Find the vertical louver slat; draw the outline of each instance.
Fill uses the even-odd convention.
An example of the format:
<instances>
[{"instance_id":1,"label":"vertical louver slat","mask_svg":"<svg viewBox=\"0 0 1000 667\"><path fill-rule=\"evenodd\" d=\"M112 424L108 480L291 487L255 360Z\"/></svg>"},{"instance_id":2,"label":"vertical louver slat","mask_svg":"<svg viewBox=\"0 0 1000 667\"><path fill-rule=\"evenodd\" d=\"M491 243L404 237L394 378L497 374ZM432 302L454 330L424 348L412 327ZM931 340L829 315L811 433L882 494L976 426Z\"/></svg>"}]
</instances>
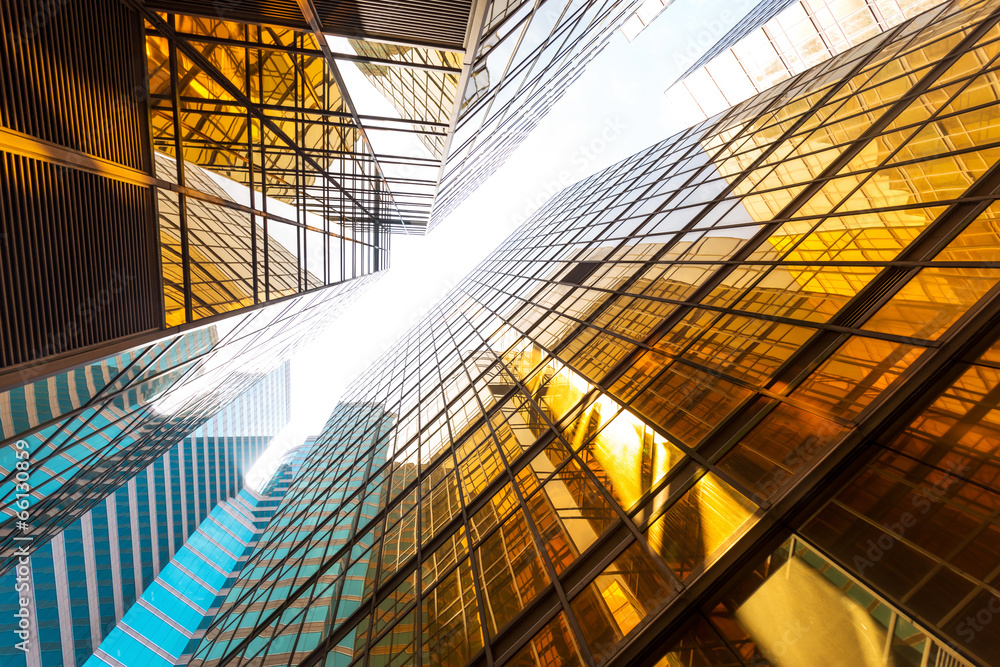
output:
<instances>
[{"instance_id":1,"label":"vertical louver slat","mask_svg":"<svg viewBox=\"0 0 1000 667\"><path fill-rule=\"evenodd\" d=\"M0 150L0 372L54 356L100 345L162 326L156 258L156 229L151 192L147 187L115 181L100 175L9 152ZM142 171L150 166L146 101L132 92L142 85L144 55L141 22L136 14L115 0L95 0L85 3L38 3L31 0L7 0L0 7L0 125L38 139Z\"/></svg>"}]
</instances>

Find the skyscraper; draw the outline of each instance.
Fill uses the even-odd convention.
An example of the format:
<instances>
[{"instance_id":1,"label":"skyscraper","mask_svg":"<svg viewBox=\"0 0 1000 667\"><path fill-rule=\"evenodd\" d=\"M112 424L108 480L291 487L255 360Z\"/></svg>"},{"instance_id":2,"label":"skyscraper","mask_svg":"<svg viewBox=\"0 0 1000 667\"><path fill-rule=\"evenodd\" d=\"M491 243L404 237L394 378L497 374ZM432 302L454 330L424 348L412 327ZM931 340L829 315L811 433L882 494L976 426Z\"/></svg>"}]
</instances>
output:
<instances>
[{"instance_id":1,"label":"skyscraper","mask_svg":"<svg viewBox=\"0 0 1000 667\"><path fill-rule=\"evenodd\" d=\"M290 488L284 503L310 521L273 522L203 640L191 664L657 665L960 665L998 663L997 566L1000 542L996 412L1000 395L996 359L1000 314L997 164L997 2L947 2L570 187L543 207L353 385L345 399L356 417L331 419L306 465L313 475Z\"/></svg>"},{"instance_id":2,"label":"skyscraper","mask_svg":"<svg viewBox=\"0 0 1000 667\"><path fill-rule=\"evenodd\" d=\"M0 14L0 33L9 36L0 55L0 85L10 103L0 110L0 192L7 203L0 218L4 267L0 316L9 325L0 339L0 391L93 362L154 340L294 296L322 290L387 268L392 233L423 234L431 219L437 224L506 159L638 4L638 0L550 1L465 0L434 3L313 2L188 2L184 0L101 0L71 7L10 0ZM340 68L343 62L355 62L399 112L398 117L369 116L357 109ZM411 156L372 139L374 135L413 136L421 138L428 153Z\"/></svg>"},{"instance_id":3,"label":"skyscraper","mask_svg":"<svg viewBox=\"0 0 1000 667\"><path fill-rule=\"evenodd\" d=\"M35 545L41 545L142 470L284 360L325 326L371 280L366 277L252 311L220 323L138 347L109 359L42 380L0 394L4 427L0 464L0 498L4 504L0 535L0 569L7 571L16 561L17 539L29 531ZM27 527L20 525L19 511L29 512L31 519ZM27 503L31 507L18 509L16 502Z\"/></svg>"},{"instance_id":4,"label":"skyscraper","mask_svg":"<svg viewBox=\"0 0 1000 667\"><path fill-rule=\"evenodd\" d=\"M90 494L106 496L72 523L61 521L66 526L46 540L37 531L28 531L31 542L12 542L16 546L29 545L27 588L17 593L16 567L8 566L1 579L4 583L0 604L5 612L0 629L12 636L18 620L12 615L21 608L29 609L32 633L24 653L11 643L0 646L4 664L55 666L82 665L191 536L202 521L241 492L244 474L290 418L288 362L259 380L183 439L165 432L159 435L172 448L130 477L119 467L114 482L95 484ZM91 434L90 443L100 436Z\"/></svg>"},{"instance_id":5,"label":"skyscraper","mask_svg":"<svg viewBox=\"0 0 1000 667\"><path fill-rule=\"evenodd\" d=\"M699 122L861 43L938 4L940 0L880 0L872 2L853 2L814 0L780 0L760 3L729 32L690 66L666 92L672 111L688 124Z\"/></svg>"},{"instance_id":6,"label":"skyscraper","mask_svg":"<svg viewBox=\"0 0 1000 667\"><path fill-rule=\"evenodd\" d=\"M288 488L298 469L293 459L297 452L291 452L272 472L260 488L245 488L215 507L155 581L109 634L86 664L116 667L123 665L185 665L222 601Z\"/></svg>"},{"instance_id":7,"label":"skyscraper","mask_svg":"<svg viewBox=\"0 0 1000 667\"><path fill-rule=\"evenodd\" d=\"M365 403L340 403L333 411L324 430L307 455L294 485L300 489L314 489L285 498L238 579L239 593L264 593L249 607L260 612L278 608L286 603L280 591L293 586L322 564L325 550L354 548L354 552L345 565L348 575L335 580L337 595L333 605L309 614L307 633L271 642L274 654L287 660L290 655L309 651L336 619L355 611L363 599L370 576L379 566L376 534L371 534L354 543L359 521L366 522L379 515L383 490L379 480L394 488L401 488L416 478L416 464L408 464L390 472L383 470L389 453L383 437L393 429L394 418L376 405ZM407 557L416 546L412 511L405 521L391 522L385 536L397 559ZM233 615L232 601L240 596L231 592L218 613L238 623L230 627L227 636L243 638L253 631L253 624ZM321 526L323 549L302 550L294 535L300 526ZM330 591L323 591L324 599L330 600ZM377 483L369 489L365 486L375 479ZM415 504L411 497L406 508ZM401 519L398 511L393 519Z\"/></svg>"},{"instance_id":8,"label":"skyscraper","mask_svg":"<svg viewBox=\"0 0 1000 667\"><path fill-rule=\"evenodd\" d=\"M474 29L479 32L474 48L466 49L458 103L452 115L452 127L445 144L445 157L429 223L431 228L438 224L500 167L562 96L568 87L582 75L588 63L605 48L615 33L642 3L638 0L595 0L588 2L557 0L535 3L528 0L490 0Z\"/></svg>"}]
</instances>

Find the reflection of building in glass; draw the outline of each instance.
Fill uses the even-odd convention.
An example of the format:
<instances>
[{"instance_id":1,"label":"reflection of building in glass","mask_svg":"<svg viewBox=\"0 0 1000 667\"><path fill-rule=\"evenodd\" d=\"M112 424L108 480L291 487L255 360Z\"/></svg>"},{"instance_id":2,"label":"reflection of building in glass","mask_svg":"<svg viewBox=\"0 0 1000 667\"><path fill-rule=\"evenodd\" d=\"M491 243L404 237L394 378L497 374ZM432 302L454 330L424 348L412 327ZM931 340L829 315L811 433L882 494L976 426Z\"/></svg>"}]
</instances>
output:
<instances>
[{"instance_id":1,"label":"reflection of building in glass","mask_svg":"<svg viewBox=\"0 0 1000 667\"><path fill-rule=\"evenodd\" d=\"M268 272L262 281L258 276L257 289L276 297L296 295L303 284L312 289L322 285L322 280L307 269L301 272L296 256L276 240L273 226L265 247L263 229L254 223L256 239L251 239L251 219L207 202L192 199L185 204L189 269L188 283L184 278L181 224L178 197L171 192L159 190L157 208L160 224L160 247L166 324L170 326L185 323L185 294L190 290L193 320L225 313L255 304L253 272L247 270L256 247L267 260ZM192 164L185 164L186 183L223 200L230 199L224 190L202 169ZM167 178L176 167L176 162L162 154L156 154L156 170Z\"/></svg>"},{"instance_id":2,"label":"reflection of building in glass","mask_svg":"<svg viewBox=\"0 0 1000 667\"><path fill-rule=\"evenodd\" d=\"M888 30L938 4L942 0L778 0L758 4L744 19L701 57L666 91L672 111L684 126L696 123L716 114Z\"/></svg>"},{"instance_id":3,"label":"reflection of building in glass","mask_svg":"<svg viewBox=\"0 0 1000 667\"><path fill-rule=\"evenodd\" d=\"M96 0L75 12L40 10L33 1L15 0L0 18L0 31L12 37L0 60L4 98L21 100L0 110L3 264L9 270L3 279L0 320L8 324L0 337L0 391L86 364L292 296L323 290L388 266L388 234L406 218L393 199L398 183L389 184L383 177L313 32L221 20L215 5L212 18L154 12L143 4ZM227 191L212 180L218 175L235 181Z\"/></svg>"},{"instance_id":4,"label":"reflection of building in glass","mask_svg":"<svg viewBox=\"0 0 1000 667\"><path fill-rule=\"evenodd\" d=\"M308 580L316 609L304 619L300 634L286 636L291 640L270 641L269 646L276 658L308 652L331 629L356 612L370 592L370 578L388 577L387 562L413 555L415 513L407 510L415 505L412 493L389 516L384 530L361 534L358 526L369 524L377 517L384 521L385 494L396 494L416 476L415 464L402 462L392 471L385 467L392 445L386 439L395 422L395 418L374 404L342 403L335 408L323 432L305 458L301 470L222 606L211 631L197 650L192 664L216 661L215 654L227 644L241 642L256 629L254 623L233 612L252 608L256 617L266 616L288 605L283 589L294 590ZM345 576L321 576L320 569L333 552L343 554L337 571ZM384 542L388 549L380 555L378 549ZM346 641L353 647L353 633Z\"/></svg>"},{"instance_id":5,"label":"reflection of building in glass","mask_svg":"<svg viewBox=\"0 0 1000 667\"><path fill-rule=\"evenodd\" d=\"M298 469L295 450L286 455L260 489L243 488L238 494L216 506L156 579L106 637L87 664L97 666L185 665L242 567L280 503Z\"/></svg>"},{"instance_id":6,"label":"reflection of building in glass","mask_svg":"<svg viewBox=\"0 0 1000 667\"><path fill-rule=\"evenodd\" d=\"M562 96L569 85L582 75L587 64L603 50L614 34L642 3L637 0L600 0L593 2L550 0L536 3L528 0L494 0L486 8L478 40L467 56L467 73L447 148L430 222L431 227L439 223L493 173L498 169Z\"/></svg>"},{"instance_id":7,"label":"reflection of building in glass","mask_svg":"<svg viewBox=\"0 0 1000 667\"><path fill-rule=\"evenodd\" d=\"M103 492L103 499L44 543L39 535L32 535L30 561L30 587L19 595L15 591L15 569L9 568L4 575L2 630L13 633L12 615L19 608L18 597L28 598L35 632L25 654L9 644L0 649L6 665L68 666L84 664L97 646L182 547L203 520L241 492L244 473L290 418L288 362L258 381L186 436L163 432L157 437L174 446L142 470L118 471L114 480L90 489L95 496ZM176 420L175 429L190 424L192 420ZM91 442L102 434L91 434Z\"/></svg>"},{"instance_id":8,"label":"reflection of building in glass","mask_svg":"<svg viewBox=\"0 0 1000 667\"><path fill-rule=\"evenodd\" d=\"M0 393L0 423L3 429L0 453L0 501L5 509L0 521L0 570L6 571L18 560L12 552L24 531L18 527L15 502L24 482L30 486L30 530L33 543L39 547L167 452L175 444L289 357L297 346L310 339L371 280L366 278L295 298L241 315L225 323L173 336L101 361ZM31 460L27 483L18 479L18 446L22 440Z\"/></svg>"},{"instance_id":9,"label":"reflection of building in glass","mask_svg":"<svg viewBox=\"0 0 1000 667\"><path fill-rule=\"evenodd\" d=\"M40 12L31 0L11 0L10 11L0 16L0 31L11 38L0 57L4 98L22 100L0 109L0 184L5 266L0 321L19 323L0 335L0 391L117 354L127 349L289 297L326 289L387 268L392 233L423 234L432 216L438 222L504 161L638 4L638 0L575 1L459 0L442 3L322 2L283 0L268 2L157 0L125 3L97 0L73 12ZM343 63L356 63L399 112L399 117L368 116L357 110L340 69ZM430 152L425 156L399 155L385 144L381 153L368 140L374 134L400 137L416 133ZM347 45L345 54L332 51L333 43Z\"/></svg>"},{"instance_id":10,"label":"reflection of building in glass","mask_svg":"<svg viewBox=\"0 0 1000 667\"><path fill-rule=\"evenodd\" d=\"M405 46L351 40L350 44L359 55L380 59L385 62L358 63L359 68L375 86L395 107L402 118L426 123L414 123L414 128L421 133L419 137L434 158L439 160L444 157L445 141L450 124L452 111L455 107L462 62L460 53ZM421 68L400 66L400 62L419 64Z\"/></svg>"},{"instance_id":11,"label":"reflection of building in glass","mask_svg":"<svg viewBox=\"0 0 1000 667\"><path fill-rule=\"evenodd\" d=\"M520 228L354 384L320 439L322 454L305 462L311 477L286 495L287 516L313 520L274 522L203 641L193 664L607 664L858 665L997 664L998 625L969 633L968 619L998 599L997 433L991 422L1000 402L993 371L1000 316L998 125L996 2L945 3L565 190ZM797 617L806 629L800 642L785 637Z\"/></svg>"}]
</instances>

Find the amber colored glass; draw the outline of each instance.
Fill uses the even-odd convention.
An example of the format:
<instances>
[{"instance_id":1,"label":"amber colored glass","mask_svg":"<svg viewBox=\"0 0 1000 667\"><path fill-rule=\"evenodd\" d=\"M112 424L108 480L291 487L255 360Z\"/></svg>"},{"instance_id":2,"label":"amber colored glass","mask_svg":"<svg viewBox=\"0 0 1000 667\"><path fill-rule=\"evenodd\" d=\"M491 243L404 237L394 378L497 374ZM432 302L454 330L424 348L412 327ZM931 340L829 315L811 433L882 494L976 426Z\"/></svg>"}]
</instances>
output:
<instances>
[{"instance_id":1,"label":"amber colored glass","mask_svg":"<svg viewBox=\"0 0 1000 667\"><path fill-rule=\"evenodd\" d=\"M537 551L527 523L522 513L518 511L476 549L476 563L481 575L487 605L485 611L489 630L492 634L507 624L513 617L533 600L550 581Z\"/></svg>"},{"instance_id":2,"label":"amber colored glass","mask_svg":"<svg viewBox=\"0 0 1000 667\"><path fill-rule=\"evenodd\" d=\"M763 500L772 498L792 481L798 473L840 439L847 429L829 420L788 404L779 404L727 454L719 462L718 467L731 475Z\"/></svg>"},{"instance_id":3,"label":"amber colored glass","mask_svg":"<svg viewBox=\"0 0 1000 667\"><path fill-rule=\"evenodd\" d=\"M576 615L589 650L599 665L621 639L641 623L646 616L658 608L671 597L672 591L666 579L654 561L639 543L633 543L589 584L584 590L571 601L572 611Z\"/></svg>"},{"instance_id":4,"label":"amber colored glass","mask_svg":"<svg viewBox=\"0 0 1000 667\"><path fill-rule=\"evenodd\" d=\"M646 531L646 537L654 551L660 555L678 578L683 579L710 561L728 541L736 535L753 516L756 506L725 482L709 472L704 476L666 511L664 515L652 523Z\"/></svg>"},{"instance_id":5,"label":"amber colored glass","mask_svg":"<svg viewBox=\"0 0 1000 667\"><path fill-rule=\"evenodd\" d=\"M565 612L559 612L555 618L544 626L531 640L527 645L505 664L515 667L581 667L585 664L582 658L574 636L568 624Z\"/></svg>"},{"instance_id":6,"label":"amber colored glass","mask_svg":"<svg viewBox=\"0 0 1000 667\"><path fill-rule=\"evenodd\" d=\"M483 648L483 638L476 601L476 595L470 562L465 558L442 582L423 597L421 607L422 614L423 654L430 664L461 667L478 651Z\"/></svg>"},{"instance_id":7,"label":"amber colored glass","mask_svg":"<svg viewBox=\"0 0 1000 667\"><path fill-rule=\"evenodd\" d=\"M858 336L852 336L844 343L800 384L791 394L792 398L806 402L837 417L853 419L876 398L919 357L923 349L915 346Z\"/></svg>"},{"instance_id":8,"label":"amber colored glass","mask_svg":"<svg viewBox=\"0 0 1000 667\"><path fill-rule=\"evenodd\" d=\"M935 340L951 326L1000 280L1000 269L927 267L923 269L894 295L881 309L865 322L863 329L930 340Z\"/></svg>"}]
</instances>

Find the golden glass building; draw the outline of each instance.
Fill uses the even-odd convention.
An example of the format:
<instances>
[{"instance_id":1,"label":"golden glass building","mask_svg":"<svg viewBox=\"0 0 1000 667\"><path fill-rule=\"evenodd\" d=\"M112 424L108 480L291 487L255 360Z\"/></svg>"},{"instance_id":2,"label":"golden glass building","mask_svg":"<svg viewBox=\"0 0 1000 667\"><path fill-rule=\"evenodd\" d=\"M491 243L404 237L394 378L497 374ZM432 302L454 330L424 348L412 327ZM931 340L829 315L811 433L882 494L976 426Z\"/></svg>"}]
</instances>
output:
<instances>
[{"instance_id":1,"label":"golden glass building","mask_svg":"<svg viewBox=\"0 0 1000 667\"><path fill-rule=\"evenodd\" d=\"M389 236L395 226L408 224L408 215L383 175L343 92L312 32L225 20L223 5L213 6L213 18L153 11L144 3L112 0L50 5L13 0L0 11L0 26L7 37L0 58L5 104L0 112L0 195L4 202L0 229L4 237L0 337L0 388L6 389L69 370L176 333L200 327L283 300L323 290L331 297L343 283L377 272L388 264Z\"/></svg>"},{"instance_id":2,"label":"golden glass building","mask_svg":"<svg viewBox=\"0 0 1000 667\"><path fill-rule=\"evenodd\" d=\"M4 271L0 279L0 389L16 387L230 315L376 273L388 267L392 234L424 234L431 220L440 221L500 165L636 6L639 0L455 0L412 3L365 0L217 0L102 0L68 5L9 0L0 13L0 32L7 36L0 54L0 189ZM397 111L395 116L366 115L354 102L341 68L354 62ZM424 143L404 150L395 138L415 136Z\"/></svg>"},{"instance_id":3,"label":"golden glass building","mask_svg":"<svg viewBox=\"0 0 1000 667\"><path fill-rule=\"evenodd\" d=\"M354 384L304 465L309 475L294 485L193 657L194 665L844 665L994 665L1000 663L1000 494L996 416L1000 402L999 132L1000 2L960 0L917 16L724 113L649 148L561 192L507 240Z\"/></svg>"}]
</instances>

